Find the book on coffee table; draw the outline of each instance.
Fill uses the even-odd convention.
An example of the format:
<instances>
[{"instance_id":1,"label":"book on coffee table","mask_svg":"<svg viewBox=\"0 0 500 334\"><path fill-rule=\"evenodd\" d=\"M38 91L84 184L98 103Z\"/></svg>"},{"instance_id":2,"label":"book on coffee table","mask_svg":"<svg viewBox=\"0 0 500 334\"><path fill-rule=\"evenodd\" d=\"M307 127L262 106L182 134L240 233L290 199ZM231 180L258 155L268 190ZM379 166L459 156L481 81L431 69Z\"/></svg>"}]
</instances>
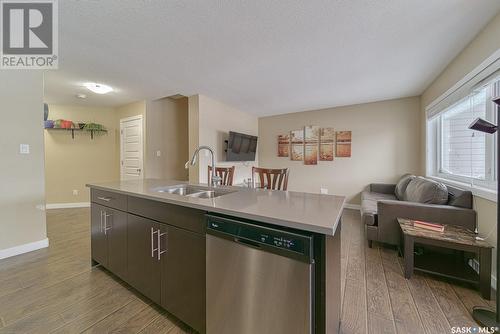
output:
<instances>
[{"instance_id":1,"label":"book on coffee table","mask_svg":"<svg viewBox=\"0 0 500 334\"><path fill-rule=\"evenodd\" d=\"M414 227L430 230L438 232L443 232L444 230L444 225L440 224L427 222L415 220L411 220L411 223L412 221Z\"/></svg>"}]
</instances>

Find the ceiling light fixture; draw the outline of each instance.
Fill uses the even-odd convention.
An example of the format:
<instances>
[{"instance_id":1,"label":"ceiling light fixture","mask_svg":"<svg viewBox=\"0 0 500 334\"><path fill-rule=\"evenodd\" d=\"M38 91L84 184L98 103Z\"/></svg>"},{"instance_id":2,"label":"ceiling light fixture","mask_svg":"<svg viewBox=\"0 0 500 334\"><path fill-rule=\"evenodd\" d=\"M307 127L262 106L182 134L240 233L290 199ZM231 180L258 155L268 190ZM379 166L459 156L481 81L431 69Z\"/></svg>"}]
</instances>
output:
<instances>
[{"instance_id":1,"label":"ceiling light fixture","mask_svg":"<svg viewBox=\"0 0 500 334\"><path fill-rule=\"evenodd\" d=\"M86 99L87 97L87 95L82 93L78 93L77 95L76 93L76 97L80 99Z\"/></svg>"},{"instance_id":2,"label":"ceiling light fixture","mask_svg":"<svg viewBox=\"0 0 500 334\"><path fill-rule=\"evenodd\" d=\"M113 88L104 84L96 83L88 82L90 83L85 83L84 86L91 91L98 94L106 94L113 91Z\"/></svg>"}]
</instances>

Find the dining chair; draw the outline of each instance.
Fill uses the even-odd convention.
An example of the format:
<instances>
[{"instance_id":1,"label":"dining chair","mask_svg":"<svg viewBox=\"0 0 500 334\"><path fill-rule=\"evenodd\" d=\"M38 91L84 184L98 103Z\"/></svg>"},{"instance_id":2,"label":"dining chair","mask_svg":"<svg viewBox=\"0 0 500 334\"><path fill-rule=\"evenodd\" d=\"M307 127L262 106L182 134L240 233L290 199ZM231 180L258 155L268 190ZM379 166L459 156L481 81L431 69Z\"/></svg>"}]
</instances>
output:
<instances>
[{"instance_id":1,"label":"dining chair","mask_svg":"<svg viewBox=\"0 0 500 334\"><path fill-rule=\"evenodd\" d=\"M231 185L233 184L233 180L235 168L235 166L230 166L232 167L215 167L216 175L220 177L221 177L221 185ZM212 174L211 176L212 171L212 167L208 165L208 184L211 184L211 180Z\"/></svg>"},{"instance_id":2,"label":"dining chair","mask_svg":"<svg viewBox=\"0 0 500 334\"><path fill-rule=\"evenodd\" d=\"M288 182L289 168L279 169L270 169L264 168L252 167L252 184L255 186L255 174L258 174L260 184L256 188L262 188L272 190L281 190L286 191Z\"/></svg>"}]
</instances>

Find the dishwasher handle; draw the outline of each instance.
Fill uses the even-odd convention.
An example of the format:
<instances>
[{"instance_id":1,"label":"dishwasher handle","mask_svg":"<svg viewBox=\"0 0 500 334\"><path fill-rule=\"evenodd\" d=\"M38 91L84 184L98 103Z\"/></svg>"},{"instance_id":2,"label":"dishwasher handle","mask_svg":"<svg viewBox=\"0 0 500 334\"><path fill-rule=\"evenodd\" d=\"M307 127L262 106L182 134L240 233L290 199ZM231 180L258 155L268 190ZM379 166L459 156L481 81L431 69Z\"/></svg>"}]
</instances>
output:
<instances>
[{"instance_id":1,"label":"dishwasher handle","mask_svg":"<svg viewBox=\"0 0 500 334\"><path fill-rule=\"evenodd\" d=\"M236 237L234 239L235 242L249 246L256 248L261 248L261 244L260 243L249 240Z\"/></svg>"}]
</instances>

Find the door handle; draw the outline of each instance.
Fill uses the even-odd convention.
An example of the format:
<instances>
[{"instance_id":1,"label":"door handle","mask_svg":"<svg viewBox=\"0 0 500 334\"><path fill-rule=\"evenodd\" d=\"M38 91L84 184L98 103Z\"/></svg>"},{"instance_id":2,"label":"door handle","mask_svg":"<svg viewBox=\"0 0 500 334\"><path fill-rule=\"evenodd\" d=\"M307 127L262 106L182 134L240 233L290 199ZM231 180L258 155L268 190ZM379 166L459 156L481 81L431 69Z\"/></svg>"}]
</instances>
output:
<instances>
[{"instance_id":1,"label":"door handle","mask_svg":"<svg viewBox=\"0 0 500 334\"><path fill-rule=\"evenodd\" d=\"M159 262L161 259L161 255L167 252L168 247L164 248L166 249L162 251L161 248L161 237L163 236L167 236L167 237L166 241L168 238L168 236L166 232L164 233L160 233L160 230L157 230L158 234L157 233L158 247L158 254L157 258Z\"/></svg>"},{"instance_id":2,"label":"door handle","mask_svg":"<svg viewBox=\"0 0 500 334\"><path fill-rule=\"evenodd\" d=\"M155 231L154 230L152 226L151 228L151 257L154 258L154 253L155 251L159 251L159 248L154 248L154 234L159 233L159 230Z\"/></svg>"},{"instance_id":3,"label":"door handle","mask_svg":"<svg viewBox=\"0 0 500 334\"><path fill-rule=\"evenodd\" d=\"M110 197L97 197L97 199L107 202L109 202L113 199Z\"/></svg>"},{"instance_id":4,"label":"door handle","mask_svg":"<svg viewBox=\"0 0 500 334\"><path fill-rule=\"evenodd\" d=\"M106 235L108 230L111 230L112 229L112 225L111 224L109 228L107 225L107 219L108 217L112 217L112 214L107 214L105 211L104 213L104 234Z\"/></svg>"}]
</instances>

